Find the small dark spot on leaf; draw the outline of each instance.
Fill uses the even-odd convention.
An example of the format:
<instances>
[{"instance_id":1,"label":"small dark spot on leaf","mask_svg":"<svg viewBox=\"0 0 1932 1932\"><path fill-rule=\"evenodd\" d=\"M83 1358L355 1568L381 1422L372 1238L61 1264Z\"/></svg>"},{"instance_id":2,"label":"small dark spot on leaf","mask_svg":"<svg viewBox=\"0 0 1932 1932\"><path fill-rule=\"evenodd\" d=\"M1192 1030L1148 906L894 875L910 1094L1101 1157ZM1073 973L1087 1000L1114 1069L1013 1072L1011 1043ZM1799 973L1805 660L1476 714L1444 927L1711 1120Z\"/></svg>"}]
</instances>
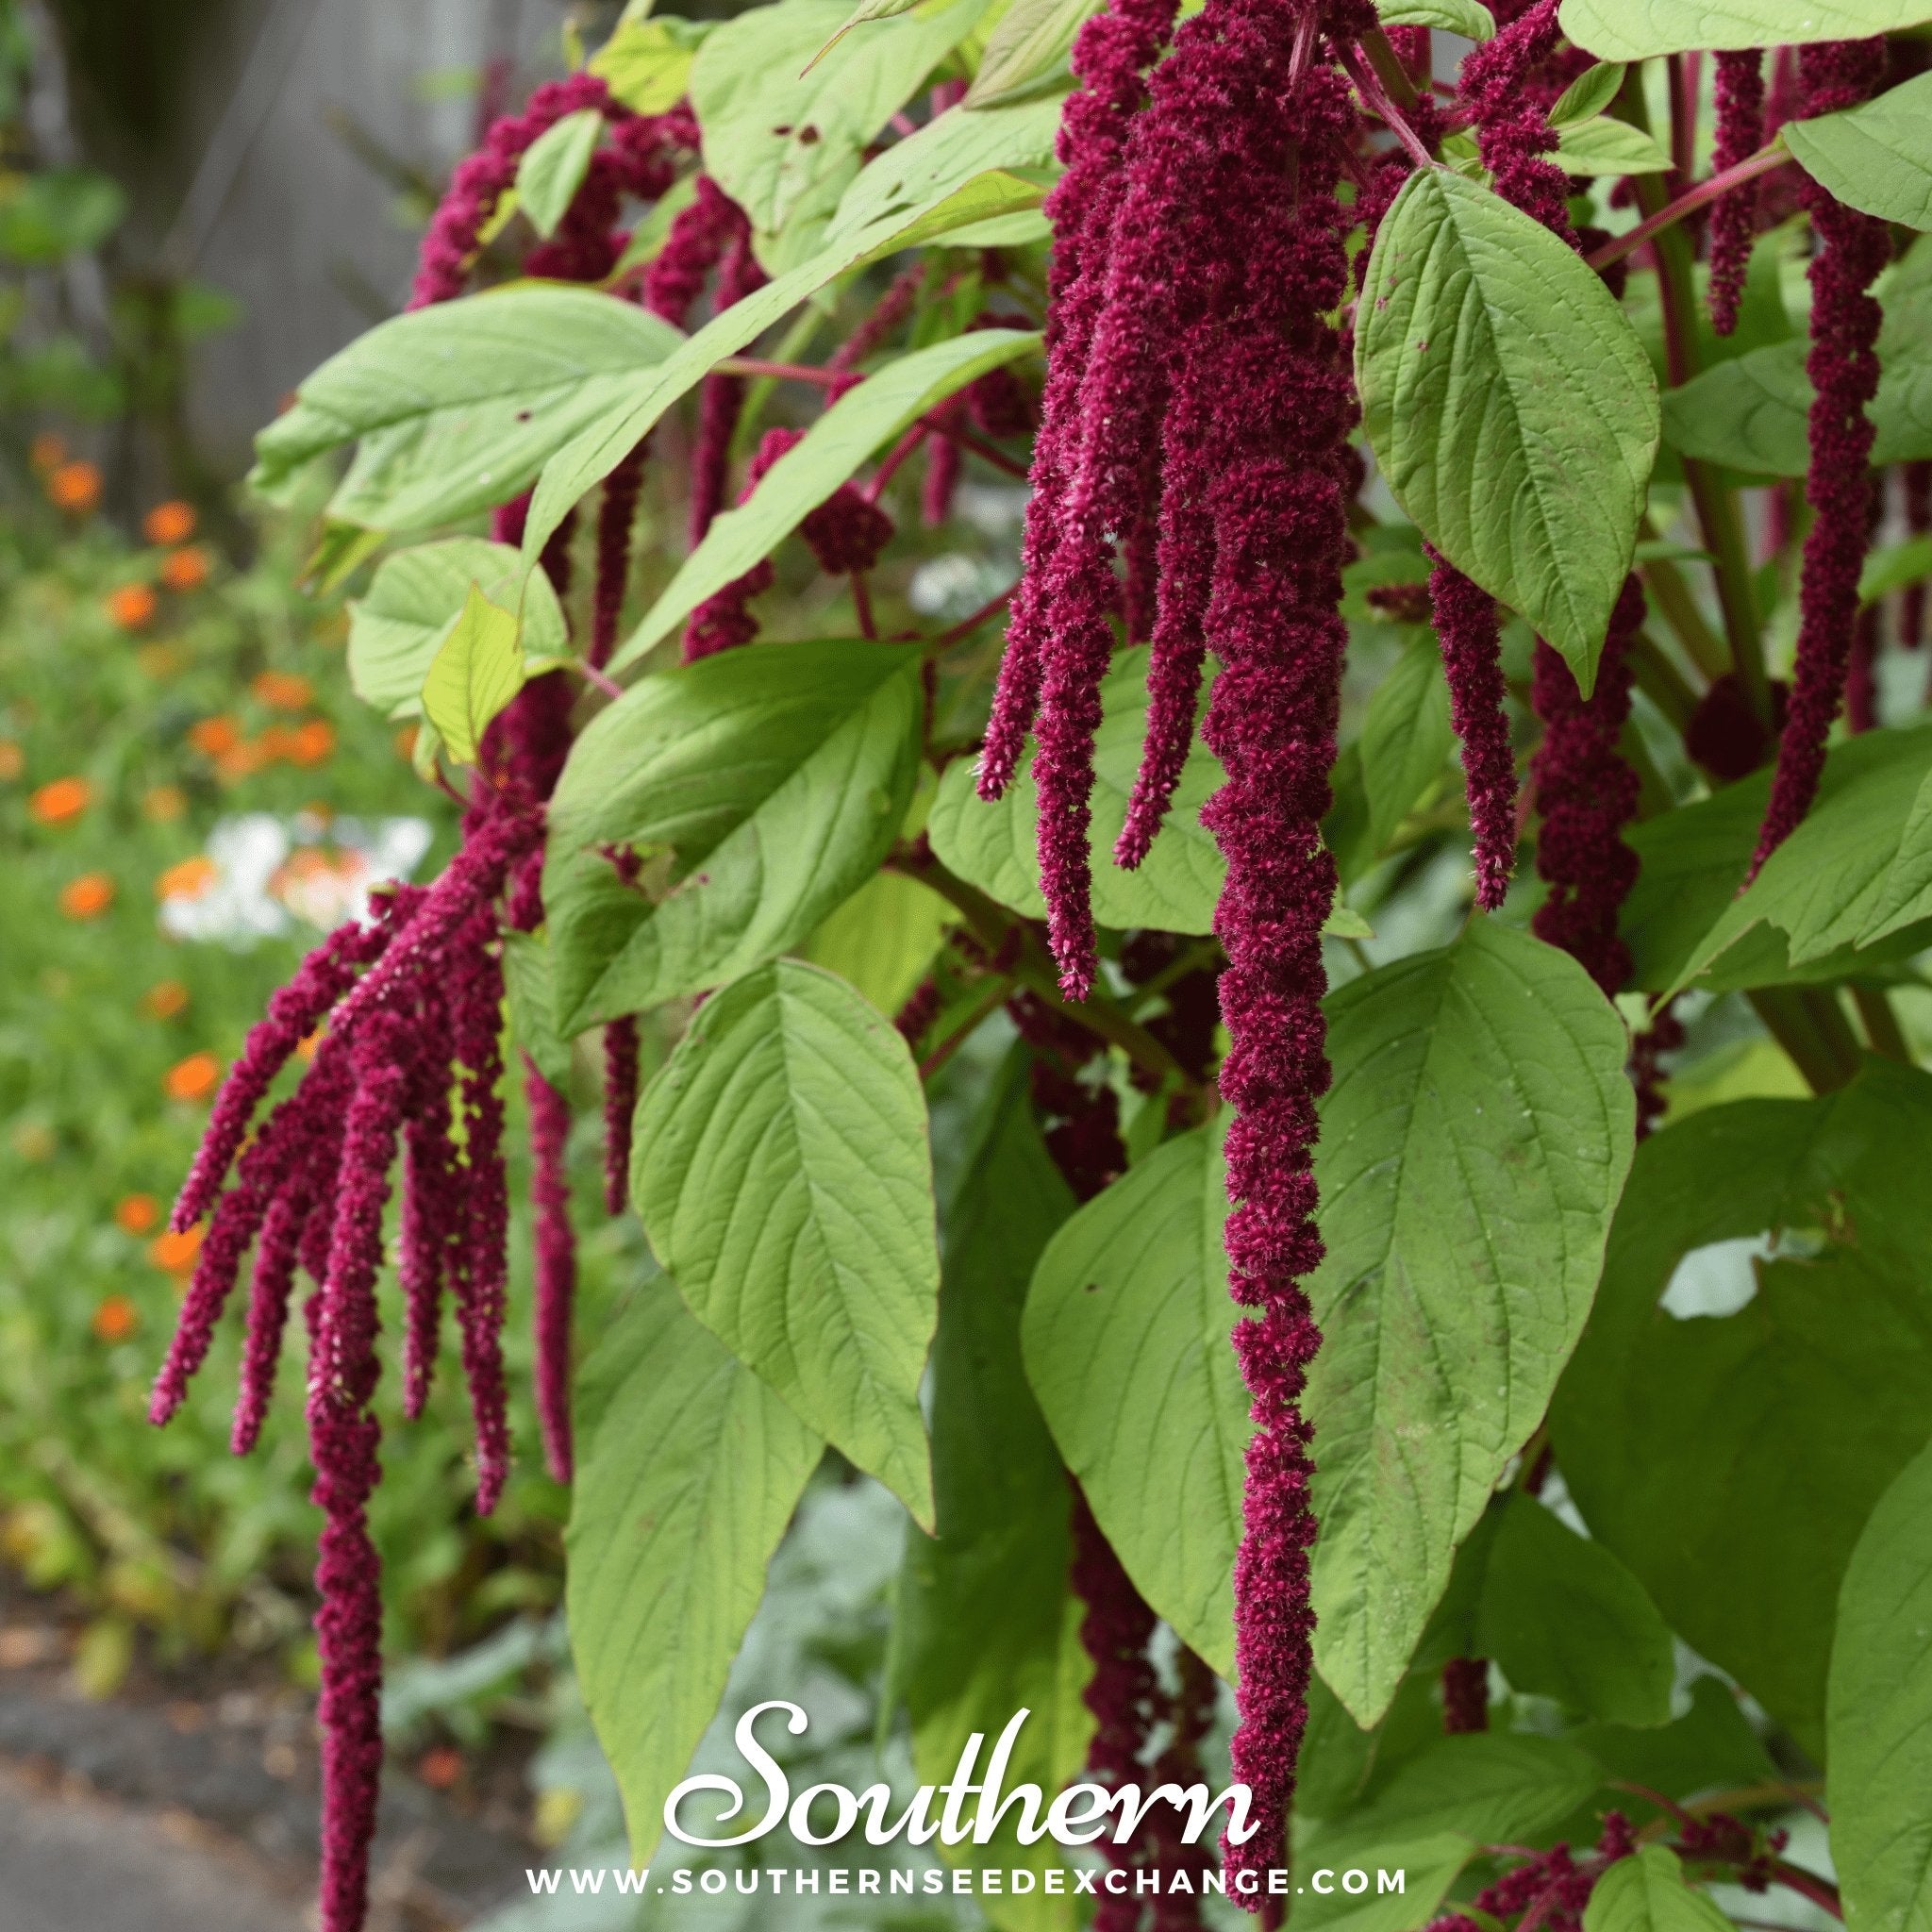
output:
<instances>
[{"instance_id":1,"label":"small dark spot on leaf","mask_svg":"<svg viewBox=\"0 0 1932 1932\"><path fill-rule=\"evenodd\" d=\"M1100 1284L1096 1282L1091 1282L1085 1285L1085 1291L1091 1294L1099 1291L1100 1288Z\"/></svg>"},{"instance_id":2,"label":"small dark spot on leaf","mask_svg":"<svg viewBox=\"0 0 1932 1932\"><path fill-rule=\"evenodd\" d=\"M782 137L790 136L792 131L791 124L782 124L772 129L774 135Z\"/></svg>"},{"instance_id":3,"label":"small dark spot on leaf","mask_svg":"<svg viewBox=\"0 0 1932 1932\"><path fill-rule=\"evenodd\" d=\"M1417 353L1426 353L1429 347L1428 341L1422 341L1417 342L1416 347Z\"/></svg>"},{"instance_id":4,"label":"small dark spot on leaf","mask_svg":"<svg viewBox=\"0 0 1932 1932\"><path fill-rule=\"evenodd\" d=\"M532 412L527 409L517 411L516 418L518 422L523 423L530 421Z\"/></svg>"},{"instance_id":5,"label":"small dark spot on leaf","mask_svg":"<svg viewBox=\"0 0 1932 1932\"><path fill-rule=\"evenodd\" d=\"M816 143L821 138L820 133L815 125L808 125L799 129L797 138L801 145L808 146Z\"/></svg>"}]
</instances>

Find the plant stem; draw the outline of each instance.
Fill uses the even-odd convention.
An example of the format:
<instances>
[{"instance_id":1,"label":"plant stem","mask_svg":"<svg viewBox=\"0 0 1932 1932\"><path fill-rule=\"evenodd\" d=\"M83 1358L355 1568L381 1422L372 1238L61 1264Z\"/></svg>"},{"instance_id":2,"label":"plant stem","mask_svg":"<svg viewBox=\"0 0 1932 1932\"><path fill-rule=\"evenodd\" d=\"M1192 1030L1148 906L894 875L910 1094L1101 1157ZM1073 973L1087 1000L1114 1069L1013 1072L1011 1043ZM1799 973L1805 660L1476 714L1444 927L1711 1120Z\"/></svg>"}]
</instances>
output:
<instances>
[{"instance_id":1,"label":"plant stem","mask_svg":"<svg viewBox=\"0 0 1932 1932\"><path fill-rule=\"evenodd\" d=\"M1714 556L1717 589L1733 665L1748 703L1759 719L1770 719L1771 707L1743 527L1733 497L1707 464L1684 456L1681 462L1702 529L1705 548ZM1657 237L1655 252L1669 377L1673 387L1680 387L1697 373L1692 319L1694 297L1686 237L1674 230ZM1662 194L1654 177L1638 177L1635 184L1640 206Z\"/></svg>"},{"instance_id":2,"label":"plant stem","mask_svg":"<svg viewBox=\"0 0 1932 1932\"><path fill-rule=\"evenodd\" d=\"M1406 111L1412 108L1418 100L1417 91L1407 70L1383 29L1377 26L1362 36L1360 44L1382 86L1397 106Z\"/></svg>"},{"instance_id":3,"label":"plant stem","mask_svg":"<svg viewBox=\"0 0 1932 1932\"><path fill-rule=\"evenodd\" d=\"M862 636L869 641L876 641L878 634L866 577L863 573L854 572L849 577L858 622Z\"/></svg>"},{"instance_id":4,"label":"plant stem","mask_svg":"<svg viewBox=\"0 0 1932 1932\"><path fill-rule=\"evenodd\" d=\"M901 846L888 859L887 866L926 885L958 908L976 939L996 958L1017 946L1017 957L1008 969L1013 978L1065 1018L1122 1051L1150 1074L1174 1080L1183 1091L1198 1098L1201 1091L1161 1042L1106 996L1093 994L1082 1003L1071 1002L1061 993L1053 966L1034 929L945 868L928 850Z\"/></svg>"},{"instance_id":5,"label":"plant stem","mask_svg":"<svg viewBox=\"0 0 1932 1932\"><path fill-rule=\"evenodd\" d=\"M1641 565L1642 578L1662 613L1695 665L1708 678L1715 679L1729 668L1729 656L1724 642L1710 627L1696 604L1678 566L1670 559L1656 559Z\"/></svg>"},{"instance_id":6,"label":"plant stem","mask_svg":"<svg viewBox=\"0 0 1932 1932\"><path fill-rule=\"evenodd\" d=\"M808 365L743 357L726 357L716 365L717 373L807 382L821 387L832 387L849 378L846 373Z\"/></svg>"},{"instance_id":7,"label":"plant stem","mask_svg":"<svg viewBox=\"0 0 1932 1932\"><path fill-rule=\"evenodd\" d=\"M1343 42L1341 50L1342 62L1364 104L1391 130L1419 167L1433 169L1437 163L1399 108L1385 91L1371 65L1363 60L1361 49Z\"/></svg>"},{"instance_id":8,"label":"plant stem","mask_svg":"<svg viewBox=\"0 0 1932 1932\"><path fill-rule=\"evenodd\" d=\"M1833 1091L1848 1084L1857 1072L1862 1053L1839 1003L1824 989L1784 986L1757 989L1747 995L1759 1018L1817 1094Z\"/></svg>"},{"instance_id":9,"label":"plant stem","mask_svg":"<svg viewBox=\"0 0 1932 1932\"><path fill-rule=\"evenodd\" d=\"M1885 988L1874 985L1854 984L1851 989L1853 1001L1864 1029L1869 1046L1874 1053L1907 1065L1915 1063Z\"/></svg>"},{"instance_id":10,"label":"plant stem","mask_svg":"<svg viewBox=\"0 0 1932 1932\"><path fill-rule=\"evenodd\" d=\"M922 1082L928 1080L942 1068L973 1034L1011 994L1016 982L1003 975L996 977L986 992L962 1018L959 1024L919 1065L918 1072Z\"/></svg>"},{"instance_id":11,"label":"plant stem","mask_svg":"<svg viewBox=\"0 0 1932 1932\"><path fill-rule=\"evenodd\" d=\"M868 503L876 504L886 486L898 468L911 456L929 432L929 425L922 420L911 426L881 462L863 492Z\"/></svg>"},{"instance_id":12,"label":"plant stem","mask_svg":"<svg viewBox=\"0 0 1932 1932\"><path fill-rule=\"evenodd\" d=\"M610 699L621 698L625 693L625 688L599 667L579 658L574 666L590 685Z\"/></svg>"},{"instance_id":13,"label":"plant stem","mask_svg":"<svg viewBox=\"0 0 1932 1932\"><path fill-rule=\"evenodd\" d=\"M1637 684L1681 736L1696 708L1699 699L1686 678L1648 631L1639 631L1631 646L1631 662Z\"/></svg>"},{"instance_id":14,"label":"plant stem","mask_svg":"<svg viewBox=\"0 0 1932 1932\"><path fill-rule=\"evenodd\" d=\"M1778 142L1774 142L1722 173L1712 176L1665 204L1658 190L1652 196L1661 204L1636 226L1603 244L1585 258L1589 266L1599 271L1615 263L1733 189L1744 185L1790 162L1790 154ZM1657 176L1632 177L1655 182Z\"/></svg>"},{"instance_id":15,"label":"plant stem","mask_svg":"<svg viewBox=\"0 0 1932 1932\"><path fill-rule=\"evenodd\" d=\"M1017 581L967 617L931 640L927 649L935 653L943 650L972 635L1008 605L1019 588Z\"/></svg>"}]
</instances>

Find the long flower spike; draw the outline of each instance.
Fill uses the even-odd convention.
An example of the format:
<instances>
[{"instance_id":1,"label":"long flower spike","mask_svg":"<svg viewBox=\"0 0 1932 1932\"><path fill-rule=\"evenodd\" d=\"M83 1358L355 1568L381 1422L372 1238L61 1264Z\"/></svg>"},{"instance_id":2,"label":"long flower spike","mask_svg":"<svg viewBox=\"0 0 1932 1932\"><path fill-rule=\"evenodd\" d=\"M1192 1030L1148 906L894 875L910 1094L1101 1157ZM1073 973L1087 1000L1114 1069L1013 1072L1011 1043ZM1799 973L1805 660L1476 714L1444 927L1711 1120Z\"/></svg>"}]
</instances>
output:
<instances>
[{"instance_id":1,"label":"long flower spike","mask_svg":"<svg viewBox=\"0 0 1932 1932\"><path fill-rule=\"evenodd\" d=\"M1754 240L1760 199L1759 184L1754 180L1721 196L1710 210L1708 302L1712 326L1720 337L1729 337L1736 329ZM1717 136L1711 169L1717 175L1745 159L1761 146L1765 138L1765 84L1761 51L1720 51L1716 56Z\"/></svg>"}]
</instances>

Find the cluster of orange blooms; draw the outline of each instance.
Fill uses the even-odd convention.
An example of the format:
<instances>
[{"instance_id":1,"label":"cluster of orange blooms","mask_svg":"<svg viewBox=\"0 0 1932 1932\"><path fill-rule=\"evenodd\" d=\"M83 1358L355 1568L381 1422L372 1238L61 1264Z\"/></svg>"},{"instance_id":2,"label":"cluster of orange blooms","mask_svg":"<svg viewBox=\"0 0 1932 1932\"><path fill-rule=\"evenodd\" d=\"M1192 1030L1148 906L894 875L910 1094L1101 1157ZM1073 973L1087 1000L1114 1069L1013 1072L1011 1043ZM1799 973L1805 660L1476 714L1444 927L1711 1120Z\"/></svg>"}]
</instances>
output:
<instances>
[{"instance_id":1,"label":"cluster of orange blooms","mask_svg":"<svg viewBox=\"0 0 1932 1932\"><path fill-rule=\"evenodd\" d=\"M161 586L175 592L190 592L207 582L210 573L210 558L206 548L189 543L197 521L192 505L173 499L152 508L143 521L143 533L149 542L167 550L158 574ZM159 607L154 587L144 582L133 582L119 587L107 597L106 608L111 620L124 630L140 633L152 624Z\"/></svg>"},{"instance_id":2,"label":"cluster of orange blooms","mask_svg":"<svg viewBox=\"0 0 1932 1932\"><path fill-rule=\"evenodd\" d=\"M237 720L226 714L218 714L200 721L189 730L190 743L210 760L219 778L230 784L279 760L308 768L326 762L336 748L336 732L326 719L311 718L294 725L270 724L251 740L245 737ZM291 674L265 673L255 682L258 697L265 683L284 691L300 686L305 702L308 691L307 681Z\"/></svg>"}]
</instances>

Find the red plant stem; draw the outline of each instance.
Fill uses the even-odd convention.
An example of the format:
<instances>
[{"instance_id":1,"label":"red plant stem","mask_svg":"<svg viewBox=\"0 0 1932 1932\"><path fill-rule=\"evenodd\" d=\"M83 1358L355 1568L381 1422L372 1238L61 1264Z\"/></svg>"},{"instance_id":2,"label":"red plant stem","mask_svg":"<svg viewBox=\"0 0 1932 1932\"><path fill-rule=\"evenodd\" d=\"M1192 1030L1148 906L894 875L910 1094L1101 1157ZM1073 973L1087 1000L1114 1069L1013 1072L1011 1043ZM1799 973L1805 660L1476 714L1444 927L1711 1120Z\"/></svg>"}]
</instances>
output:
<instances>
[{"instance_id":1,"label":"red plant stem","mask_svg":"<svg viewBox=\"0 0 1932 1932\"><path fill-rule=\"evenodd\" d=\"M591 664L585 660L575 660L575 667L591 686L608 698L615 699L625 695L625 687L599 667Z\"/></svg>"},{"instance_id":2,"label":"red plant stem","mask_svg":"<svg viewBox=\"0 0 1932 1932\"><path fill-rule=\"evenodd\" d=\"M913 425L881 462L863 493L867 502L875 504L893 474L919 447L931 426L923 420Z\"/></svg>"},{"instance_id":3,"label":"red plant stem","mask_svg":"<svg viewBox=\"0 0 1932 1932\"><path fill-rule=\"evenodd\" d=\"M834 388L854 381L851 373L808 365L742 357L727 357L719 362L715 369L724 374L766 377L805 382L825 388Z\"/></svg>"},{"instance_id":4,"label":"red plant stem","mask_svg":"<svg viewBox=\"0 0 1932 1932\"><path fill-rule=\"evenodd\" d=\"M1007 455L980 437L958 425L950 424L936 416L921 418L922 425L930 432L948 439L1009 475L1024 479L1029 475L1026 466Z\"/></svg>"},{"instance_id":5,"label":"red plant stem","mask_svg":"<svg viewBox=\"0 0 1932 1932\"><path fill-rule=\"evenodd\" d=\"M868 640L877 641L878 633L866 576L863 573L854 572L849 575L858 621L862 636Z\"/></svg>"},{"instance_id":6,"label":"red plant stem","mask_svg":"<svg viewBox=\"0 0 1932 1932\"><path fill-rule=\"evenodd\" d=\"M1437 165L1427 148L1389 96L1359 47L1345 43L1340 49L1341 60L1364 105L1388 127L1420 168L1428 169Z\"/></svg>"},{"instance_id":7,"label":"red plant stem","mask_svg":"<svg viewBox=\"0 0 1932 1932\"><path fill-rule=\"evenodd\" d=\"M1585 258L1588 266L1600 273L1728 192L1769 174L1791 161L1791 157L1780 142L1773 142L1736 165L1687 191L1628 231L1612 239Z\"/></svg>"},{"instance_id":8,"label":"red plant stem","mask_svg":"<svg viewBox=\"0 0 1932 1932\"><path fill-rule=\"evenodd\" d=\"M1010 604L1018 589L1017 583L1008 587L975 611L931 641L930 649L937 651L947 648L970 636Z\"/></svg>"}]
</instances>

